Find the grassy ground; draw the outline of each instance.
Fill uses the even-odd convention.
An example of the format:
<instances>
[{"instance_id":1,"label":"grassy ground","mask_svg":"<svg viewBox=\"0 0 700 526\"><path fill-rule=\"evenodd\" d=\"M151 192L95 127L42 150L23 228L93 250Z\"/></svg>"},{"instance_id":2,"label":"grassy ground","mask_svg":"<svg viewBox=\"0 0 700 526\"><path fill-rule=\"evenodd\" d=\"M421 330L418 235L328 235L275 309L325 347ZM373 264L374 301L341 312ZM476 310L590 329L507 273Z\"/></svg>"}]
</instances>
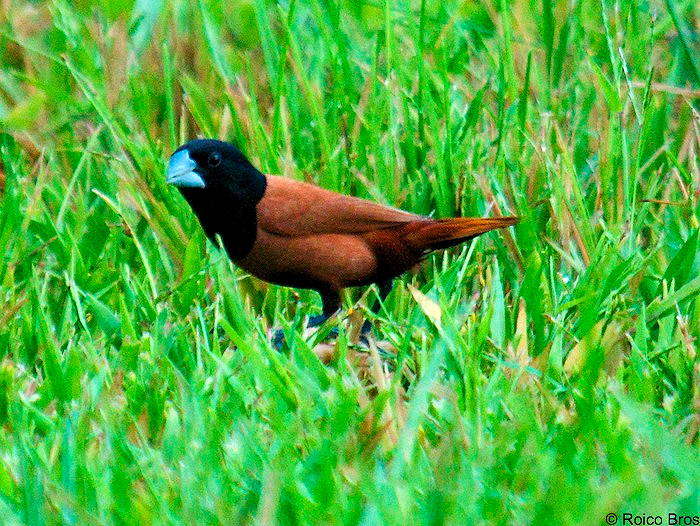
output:
<instances>
[{"instance_id":1,"label":"grassy ground","mask_svg":"<svg viewBox=\"0 0 700 526\"><path fill-rule=\"evenodd\" d=\"M541 0L400 1L242 0L73 2L2 0L0 29L0 524L328 523L333 524L601 524L606 513L698 514L700 397L699 116L700 58L694 0ZM200 135L235 140L260 168L434 216L519 214L522 224L431 258L423 270L400 280L376 320L384 352L367 352L352 345L352 330L375 292L351 293L331 364L323 365L300 335L304 317L321 307L316 294L266 285L243 274L209 244L177 190L164 185L164 162L179 142ZM266 330L282 325L294 350L280 354L270 348Z\"/></svg>"}]
</instances>

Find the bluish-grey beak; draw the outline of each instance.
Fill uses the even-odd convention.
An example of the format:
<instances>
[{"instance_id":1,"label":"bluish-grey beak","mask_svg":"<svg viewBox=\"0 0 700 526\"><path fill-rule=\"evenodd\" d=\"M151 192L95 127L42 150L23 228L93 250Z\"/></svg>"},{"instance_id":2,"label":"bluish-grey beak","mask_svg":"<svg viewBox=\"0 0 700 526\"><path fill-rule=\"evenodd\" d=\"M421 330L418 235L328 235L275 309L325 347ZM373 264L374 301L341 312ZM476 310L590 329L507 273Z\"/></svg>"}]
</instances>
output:
<instances>
[{"instance_id":1,"label":"bluish-grey beak","mask_svg":"<svg viewBox=\"0 0 700 526\"><path fill-rule=\"evenodd\" d=\"M182 150L172 155L169 161L166 174L166 182L174 185L178 187L199 188L204 188L205 184L203 178L195 171L197 167L196 162L190 158L188 150Z\"/></svg>"}]
</instances>

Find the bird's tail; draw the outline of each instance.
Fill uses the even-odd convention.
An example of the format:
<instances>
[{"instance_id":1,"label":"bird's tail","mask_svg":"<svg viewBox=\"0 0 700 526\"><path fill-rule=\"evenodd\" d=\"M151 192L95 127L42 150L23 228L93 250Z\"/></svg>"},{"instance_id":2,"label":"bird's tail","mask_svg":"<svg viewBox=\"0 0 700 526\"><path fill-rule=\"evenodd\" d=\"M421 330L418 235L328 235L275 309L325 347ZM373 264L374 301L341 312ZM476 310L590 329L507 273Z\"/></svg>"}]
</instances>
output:
<instances>
[{"instance_id":1,"label":"bird's tail","mask_svg":"<svg viewBox=\"0 0 700 526\"><path fill-rule=\"evenodd\" d=\"M515 224L519 221L518 217L511 216L507 217L477 218L464 217L413 222L406 225L402 238L416 250L427 251L443 249L459 244L489 231L500 228L504 228Z\"/></svg>"}]
</instances>

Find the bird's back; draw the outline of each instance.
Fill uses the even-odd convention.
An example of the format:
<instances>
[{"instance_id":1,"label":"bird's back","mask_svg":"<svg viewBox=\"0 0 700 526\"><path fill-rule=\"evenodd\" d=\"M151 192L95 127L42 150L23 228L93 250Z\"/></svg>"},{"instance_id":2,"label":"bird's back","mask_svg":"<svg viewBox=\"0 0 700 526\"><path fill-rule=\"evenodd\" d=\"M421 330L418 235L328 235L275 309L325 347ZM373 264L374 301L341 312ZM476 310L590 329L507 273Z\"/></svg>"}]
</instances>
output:
<instances>
[{"instance_id":1,"label":"bird's back","mask_svg":"<svg viewBox=\"0 0 700 526\"><path fill-rule=\"evenodd\" d=\"M399 226L408 223L425 219L421 216L359 198L341 194L307 183L284 177L268 175L265 193L257 207L259 227L271 233L291 237L300 237L316 234L356 234Z\"/></svg>"}]
</instances>

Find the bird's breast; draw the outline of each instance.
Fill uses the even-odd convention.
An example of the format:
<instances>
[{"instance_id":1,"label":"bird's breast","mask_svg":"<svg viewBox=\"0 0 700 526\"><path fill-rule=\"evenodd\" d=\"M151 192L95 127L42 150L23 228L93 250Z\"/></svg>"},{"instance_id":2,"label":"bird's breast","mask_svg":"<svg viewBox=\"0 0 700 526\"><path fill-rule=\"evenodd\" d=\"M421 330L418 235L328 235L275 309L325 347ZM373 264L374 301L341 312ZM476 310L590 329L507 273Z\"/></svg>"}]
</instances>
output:
<instances>
[{"instance_id":1,"label":"bird's breast","mask_svg":"<svg viewBox=\"0 0 700 526\"><path fill-rule=\"evenodd\" d=\"M217 235L221 237L225 249L230 257L235 261L246 256L252 250L257 234L257 215L255 204L243 201L234 194L219 188L211 189L187 188L180 188L181 192L195 213L205 233L212 242L217 244Z\"/></svg>"}]
</instances>

